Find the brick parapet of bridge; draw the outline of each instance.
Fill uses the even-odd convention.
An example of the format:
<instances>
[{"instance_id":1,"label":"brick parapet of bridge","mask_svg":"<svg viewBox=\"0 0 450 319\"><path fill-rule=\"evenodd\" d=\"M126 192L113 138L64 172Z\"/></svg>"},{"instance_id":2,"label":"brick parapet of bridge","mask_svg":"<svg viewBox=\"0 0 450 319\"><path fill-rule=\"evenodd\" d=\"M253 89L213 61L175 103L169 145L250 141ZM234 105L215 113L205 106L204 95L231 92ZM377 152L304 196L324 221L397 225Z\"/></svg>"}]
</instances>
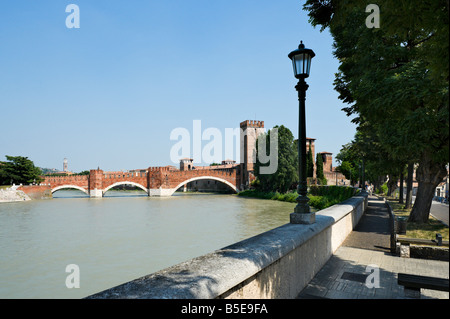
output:
<instances>
[{"instance_id":1,"label":"brick parapet of bridge","mask_svg":"<svg viewBox=\"0 0 450 319\"><path fill-rule=\"evenodd\" d=\"M183 171L173 172L173 174L176 174L182 176L191 176L189 175L198 176L202 176L207 175L214 176L218 175L223 176L235 176L236 174L236 169L213 169L209 170L195 170Z\"/></svg>"},{"instance_id":2,"label":"brick parapet of bridge","mask_svg":"<svg viewBox=\"0 0 450 319\"><path fill-rule=\"evenodd\" d=\"M53 187L70 184L71 185L82 186L87 185L87 184L89 180L89 175L70 175L68 176L43 176L41 177L45 180L41 183L43 184L49 184Z\"/></svg>"},{"instance_id":3,"label":"brick parapet of bridge","mask_svg":"<svg viewBox=\"0 0 450 319\"><path fill-rule=\"evenodd\" d=\"M95 190L100 191L104 190L114 184L130 182L138 184L147 189L172 189L178 186L184 182L193 178L200 177L205 177L209 176L221 179L239 187L239 177L237 174L237 167L224 169L205 169L181 171L170 166L168 167L149 167L146 172L105 172L101 170L90 170L90 175L56 176L46 176L43 183L51 185L52 189L56 187L73 185L84 189L90 193Z\"/></svg>"},{"instance_id":4,"label":"brick parapet of bridge","mask_svg":"<svg viewBox=\"0 0 450 319\"><path fill-rule=\"evenodd\" d=\"M177 170L172 166L166 166L164 167L150 167L149 166L148 171L152 172L159 171L172 171Z\"/></svg>"},{"instance_id":5,"label":"brick parapet of bridge","mask_svg":"<svg viewBox=\"0 0 450 319\"><path fill-rule=\"evenodd\" d=\"M54 181L63 180L87 180L89 177L89 175L70 175L68 176L43 176L41 177L45 179L43 180L56 180Z\"/></svg>"},{"instance_id":6,"label":"brick parapet of bridge","mask_svg":"<svg viewBox=\"0 0 450 319\"><path fill-rule=\"evenodd\" d=\"M148 171L142 172L122 172L124 171L111 172L107 171L109 172L103 172L103 177L104 179L119 178L124 178L131 177L129 178L138 177L145 177L148 175Z\"/></svg>"}]
</instances>

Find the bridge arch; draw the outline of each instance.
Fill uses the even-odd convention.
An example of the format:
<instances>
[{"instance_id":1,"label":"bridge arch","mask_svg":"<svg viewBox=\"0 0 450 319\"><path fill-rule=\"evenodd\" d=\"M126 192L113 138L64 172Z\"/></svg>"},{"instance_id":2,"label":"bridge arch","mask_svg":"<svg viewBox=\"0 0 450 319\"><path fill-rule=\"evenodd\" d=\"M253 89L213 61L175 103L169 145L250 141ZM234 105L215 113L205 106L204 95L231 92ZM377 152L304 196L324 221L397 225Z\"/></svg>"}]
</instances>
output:
<instances>
[{"instance_id":1,"label":"bridge arch","mask_svg":"<svg viewBox=\"0 0 450 319\"><path fill-rule=\"evenodd\" d=\"M89 191L88 190L83 188L79 186L73 185L71 185L67 184L69 185L64 185L58 186L52 189L51 192L52 194L57 191L63 189L70 189L70 188L79 190L89 195Z\"/></svg>"},{"instance_id":2,"label":"bridge arch","mask_svg":"<svg viewBox=\"0 0 450 319\"><path fill-rule=\"evenodd\" d=\"M172 194L178 189L188 183L198 180L208 179L211 180L215 180L223 183L230 187L234 192L238 193L239 191L237 187L228 181L224 179L218 177L210 176L202 176L198 177L194 177L184 181L176 186L173 190Z\"/></svg>"},{"instance_id":3,"label":"bridge arch","mask_svg":"<svg viewBox=\"0 0 450 319\"><path fill-rule=\"evenodd\" d=\"M137 187L143 190L148 194L148 189L143 186L142 185L135 182L127 181L120 181L122 182L117 182L107 187L102 191L103 195L110 189L117 186L122 185L132 185Z\"/></svg>"}]
</instances>

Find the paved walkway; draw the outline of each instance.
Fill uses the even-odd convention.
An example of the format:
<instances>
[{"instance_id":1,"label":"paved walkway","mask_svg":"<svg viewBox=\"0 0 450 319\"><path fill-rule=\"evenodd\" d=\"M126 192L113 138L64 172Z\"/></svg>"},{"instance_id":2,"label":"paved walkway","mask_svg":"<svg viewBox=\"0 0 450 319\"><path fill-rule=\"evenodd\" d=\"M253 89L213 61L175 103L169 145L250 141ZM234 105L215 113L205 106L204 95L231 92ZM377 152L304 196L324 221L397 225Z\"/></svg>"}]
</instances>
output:
<instances>
[{"instance_id":1,"label":"paved walkway","mask_svg":"<svg viewBox=\"0 0 450 319\"><path fill-rule=\"evenodd\" d=\"M302 292L297 297L301 299L319 298L338 299L406 299L403 287L397 284L397 275L401 272L410 274L449 278L449 262L411 258L403 258L390 254L389 216L383 199L370 196L368 208L357 226L340 247ZM421 289L421 299L449 299L449 293L431 290Z\"/></svg>"}]
</instances>

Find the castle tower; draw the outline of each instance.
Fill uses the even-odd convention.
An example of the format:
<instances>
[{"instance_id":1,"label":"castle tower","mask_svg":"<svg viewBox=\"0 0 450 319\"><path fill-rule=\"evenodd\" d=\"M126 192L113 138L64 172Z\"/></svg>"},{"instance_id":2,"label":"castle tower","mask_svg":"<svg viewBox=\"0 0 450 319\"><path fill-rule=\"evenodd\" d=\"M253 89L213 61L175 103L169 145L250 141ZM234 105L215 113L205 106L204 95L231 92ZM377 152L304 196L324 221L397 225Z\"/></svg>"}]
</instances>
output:
<instances>
[{"instance_id":1,"label":"castle tower","mask_svg":"<svg viewBox=\"0 0 450 319\"><path fill-rule=\"evenodd\" d=\"M192 170L193 168L193 159L189 158L183 158L181 159L180 160L180 170L183 171L188 170Z\"/></svg>"},{"instance_id":2,"label":"castle tower","mask_svg":"<svg viewBox=\"0 0 450 319\"><path fill-rule=\"evenodd\" d=\"M319 153L321 154L323 162L323 168L324 172L332 172L332 153L328 152L323 152Z\"/></svg>"},{"instance_id":3,"label":"castle tower","mask_svg":"<svg viewBox=\"0 0 450 319\"><path fill-rule=\"evenodd\" d=\"M256 161L256 141L259 135L265 133L264 128L264 121L247 120L240 123L240 147L241 179L242 188L248 187L250 183L254 178L254 164Z\"/></svg>"},{"instance_id":4,"label":"castle tower","mask_svg":"<svg viewBox=\"0 0 450 319\"><path fill-rule=\"evenodd\" d=\"M68 162L67 158L64 158L63 165L63 172L68 172Z\"/></svg>"}]
</instances>

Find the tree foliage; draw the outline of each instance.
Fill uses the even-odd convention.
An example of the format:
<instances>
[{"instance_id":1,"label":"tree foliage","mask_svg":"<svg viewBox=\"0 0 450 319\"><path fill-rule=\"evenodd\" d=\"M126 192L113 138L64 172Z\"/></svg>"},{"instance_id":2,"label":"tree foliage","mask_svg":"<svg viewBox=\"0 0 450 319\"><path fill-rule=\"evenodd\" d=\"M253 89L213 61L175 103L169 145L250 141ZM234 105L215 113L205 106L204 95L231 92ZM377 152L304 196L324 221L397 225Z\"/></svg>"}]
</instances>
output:
<instances>
[{"instance_id":1,"label":"tree foliage","mask_svg":"<svg viewBox=\"0 0 450 319\"><path fill-rule=\"evenodd\" d=\"M312 152L311 145L311 143L309 143L309 145L307 155L306 165L307 177L313 177L314 173L314 164Z\"/></svg>"},{"instance_id":2,"label":"tree foliage","mask_svg":"<svg viewBox=\"0 0 450 319\"><path fill-rule=\"evenodd\" d=\"M260 182L260 187L265 191L278 192L283 193L289 190L292 185L298 180L297 166L298 166L297 152L295 146L293 134L289 129L282 125L280 126L275 126L278 130L278 146L277 150L278 158L278 167L275 173L271 174L260 174L260 166L266 166L266 164L262 164L259 160L259 153L258 140L257 143L257 160L255 164L255 175ZM270 135L274 131L270 130L261 137L266 139L266 148L270 150Z\"/></svg>"},{"instance_id":3,"label":"tree foliage","mask_svg":"<svg viewBox=\"0 0 450 319\"><path fill-rule=\"evenodd\" d=\"M359 168L361 164L361 159L357 153L355 153L352 142L347 144L343 145L340 151L336 156L336 159L339 164L337 168L350 182L353 186L360 177L360 170Z\"/></svg>"},{"instance_id":4,"label":"tree foliage","mask_svg":"<svg viewBox=\"0 0 450 319\"><path fill-rule=\"evenodd\" d=\"M35 167L33 162L26 157L18 156L10 156L6 155L7 162L0 162L0 185L21 184L29 184L34 182L38 183L44 180L39 176L42 174L41 170L37 167Z\"/></svg>"},{"instance_id":5,"label":"tree foliage","mask_svg":"<svg viewBox=\"0 0 450 319\"><path fill-rule=\"evenodd\" d=\"M316 177L319 182L320 180L320 184L325 185L326 185L326 180L324 175L323 166L323 162L322 155L319 153L317 153L316 158Z\"/></svg>"},{"instance_id":6,"label":"tree foliage","mask_svg":"<svg viewBox=\"0 0 450 319\"><path fill-rule=\"evenodd\" d=\"M307 0L304 7L308 12L312 26L320 26L322 30L329 28L334 40L333 53L340 63L334 84L341 100L349 105L342 109L349 116L354 116L352 121L358 125L358 131L363 141L356 141L354 147L372 170L391 176L393 181L408 162L418 162L417 179L419 186L415 203L410 216L410 221L427 222L434 190L446 174L445 164L449 162L449 105L448 101L449 61L449 33L448 0L405 0L395 1L381 0L377 2L381 12L381 28L368 28L365 23L367 15L365 8L371 1L355 0Z\"/></svg>"}]
</instances>

